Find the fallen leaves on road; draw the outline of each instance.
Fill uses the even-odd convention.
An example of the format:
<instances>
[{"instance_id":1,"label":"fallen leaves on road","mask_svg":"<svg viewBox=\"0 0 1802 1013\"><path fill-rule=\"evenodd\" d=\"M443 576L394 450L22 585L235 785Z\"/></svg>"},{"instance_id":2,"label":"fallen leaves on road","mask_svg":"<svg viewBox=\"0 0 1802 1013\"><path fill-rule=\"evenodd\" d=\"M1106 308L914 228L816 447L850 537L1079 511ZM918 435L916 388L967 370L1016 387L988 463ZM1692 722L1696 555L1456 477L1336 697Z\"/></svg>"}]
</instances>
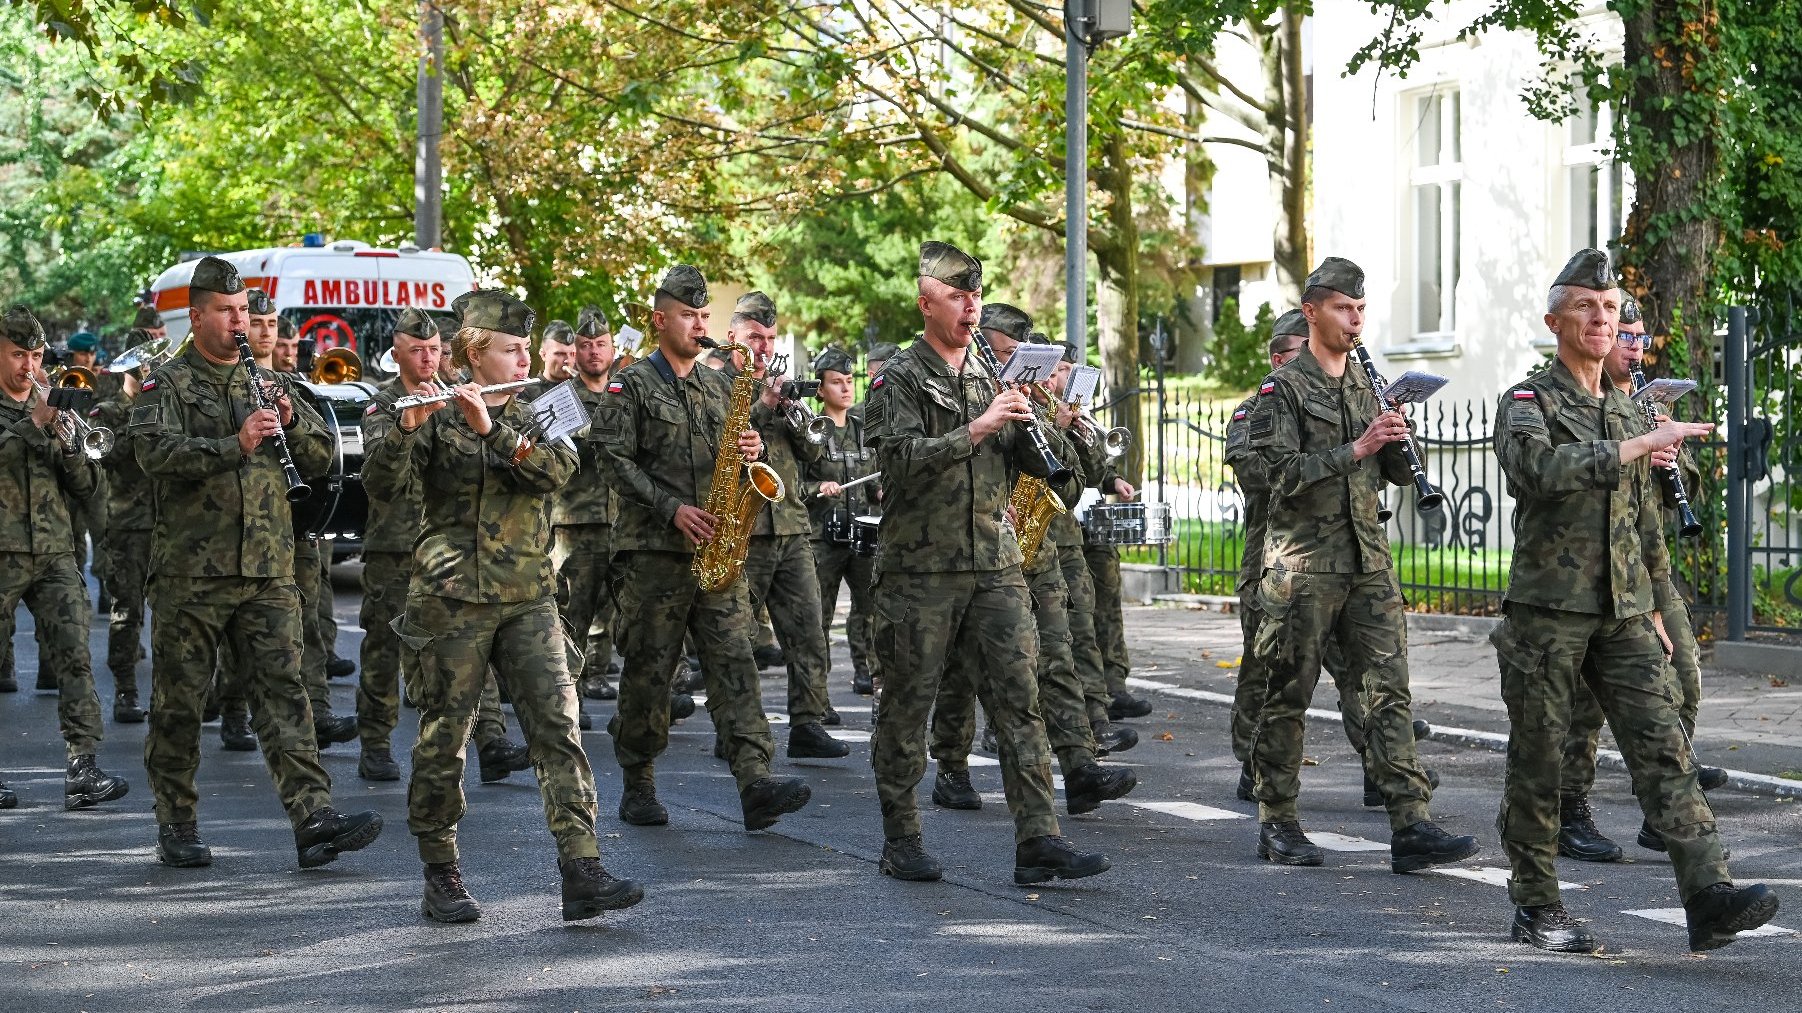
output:
<instances>
[{"instance_id":1,"label":"fallen leaves on road","mask_svg":"<svg viewBox=\"0 0 1802 1013\"><path fill-rule=\"evenodd\" d=\"M1174 741L1174 736L1170 731L1165 731L1158 736L1158 741L1169 742Z\"/></svg>"}]
</instances>

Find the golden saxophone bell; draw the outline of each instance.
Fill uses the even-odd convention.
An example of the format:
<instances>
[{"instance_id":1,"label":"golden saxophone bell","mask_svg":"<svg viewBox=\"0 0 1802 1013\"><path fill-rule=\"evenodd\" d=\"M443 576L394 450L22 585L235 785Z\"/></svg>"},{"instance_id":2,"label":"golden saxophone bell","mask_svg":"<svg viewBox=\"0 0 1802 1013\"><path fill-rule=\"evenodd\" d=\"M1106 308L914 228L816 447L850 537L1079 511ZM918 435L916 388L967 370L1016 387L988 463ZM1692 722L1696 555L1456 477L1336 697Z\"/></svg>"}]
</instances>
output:
<instances>
[{"instance_id":1,"label":"golden saxophone bell","mask_svg":"<svg viewBox=\"0 0 1802 1013\"><path fill-rule=\"evenodd\" d=\"M317 356L310 373L311 382L327 385L357 381L363 373L361 359L353 349L338 347L327 350Z\"/></svg>"}]
</instances>

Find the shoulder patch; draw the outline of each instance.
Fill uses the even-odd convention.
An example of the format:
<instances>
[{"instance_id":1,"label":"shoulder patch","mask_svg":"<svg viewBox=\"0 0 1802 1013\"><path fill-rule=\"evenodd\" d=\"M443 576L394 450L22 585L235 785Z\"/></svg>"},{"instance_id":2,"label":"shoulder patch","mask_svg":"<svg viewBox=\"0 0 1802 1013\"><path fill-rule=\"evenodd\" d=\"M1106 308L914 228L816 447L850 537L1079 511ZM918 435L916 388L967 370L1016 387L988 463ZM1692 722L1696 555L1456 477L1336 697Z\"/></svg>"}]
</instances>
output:
<instances>
[{"instance_id":1,"label":"shoulder patch","mask_svg":"<svg viewBox=\"0 0 1802 1013\"><path fill-rule=\"evenodd\" d=\"M1536 400L1537 394L1533 389L1517 388L1512 391L1511 398L1517 401L1532 400Z\"/></svg>"},{"instance_id":2,"label":"shoulder patch","mask_svg":"<svg viewBox=\"0 0 1802 1013\"><path fill-rule=\"evenodd\" d=\"M1266 381L1259 387L1259 395L1268 394L1274 391L1276 386L1275 381Z\"/></svg>"},{"instance_id":3,"label":"shoulder patch","mask_svg":"<svg viewBox=\"0 0 1802 1013\"><path fill-rule=\"evenodd\" d=\"M874 390L880 388L884 383L885 377L880 374L872 380L870 384L870 389Z\"/></svg>"},{"instance_id":4,"label":"shoulder patch","mask_svg":"<svg viewBox=\"0 0 1802 1013\"><path fill-rule=\"evenodd\" d=\"M619 380L611 380L606 388L606 392L612 394L617 394L623 392L624 386L623 382Z\"/></svg>"},{"instance_id":5,"label":"shoulder patch","mask_svg":"<svg viewBox=\"0 0 1802 1013\"><path fill-rule=\"evenodd\" d=\"M141 392L147 392L153 390L157 387L158 382L154 377L145 381L140 388Z\"/></svg>"},{"instance_id":6,"label":"shoulder patch","mask_svg":"<svg viewBox=\"0 0 1802 1013\"><path fill-rule=\"evenodd\" d=\"M380 410L381 406L380 402L372 402L366 409L364 413L365 416L374 415Z\"/></svg>"},{"instance_id":7,"label":"shoulder patch","mask_svg":"<svg viewBox=\"0 0 1802 1013\"><path fill-rule=\"evenodd\" d=\"M1243 408L1240 408L1235 411L1231 417L1233 421L1239 421L1245 419L1247 416L1247 410Z\"/></svg>"}]
</instances>

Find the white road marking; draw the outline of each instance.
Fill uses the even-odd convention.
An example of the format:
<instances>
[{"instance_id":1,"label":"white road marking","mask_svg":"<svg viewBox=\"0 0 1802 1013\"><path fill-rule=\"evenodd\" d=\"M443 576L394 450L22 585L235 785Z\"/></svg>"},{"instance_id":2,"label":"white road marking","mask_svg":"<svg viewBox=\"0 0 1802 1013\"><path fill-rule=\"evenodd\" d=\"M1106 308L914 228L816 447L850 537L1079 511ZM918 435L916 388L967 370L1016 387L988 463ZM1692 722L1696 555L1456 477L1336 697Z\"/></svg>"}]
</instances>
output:
<instances>
[{"instance_id":1,"label":"white road marking","mask_svg":"<svg viewBox=\"0 0 1802 1013\"><path fill-rule=\"evenodd\" d=\"M789 724L789 716L784 713L774 712L766 713L766 719L771 725L785 724Z\"/></svg>"},{"instance_id":2,"label":"white road marking","mask_svg":"<svg viewBox=\"0 0 1802 1013\"><path fill-rule=\"evenodd\" d=\"M871 732L859 729L827 728L827 732L832 737L839 740L849 742L871 742Z\"/></svg>"},{"instance_id":3,"label":"white road marking","mask_svg":"<svg viewBox=\"0 0 1802 1013\"><path fill-rule=\"evenodd\" d=\"M1189 802L1173 801L1136 801L1124 798L1121 803L1144 809L1199 822L1205 822L1235 819L1251 818L1245 814Z\"/></svg>"},{"instance_id":4,"label":"white road marking","mask_svg":"<svg viewBox=\"0 0 1802 1013\"><path fill-rule=\"evenodd\" d=\"M1508 869L1483 866L1468 867L1445 866L1431 868L1425 871L1440 875L1473 881L1506 889L1510 874ZM1558 885L1561 891L1581 891L1590 889L1585 885L1559 881Z\"/></svg>"},{"instance_id":5,"label":"white road marking","mask_svg":"<svg viewBox=\"0 0 1802 1013\"><path fill-rule=\"evenodd\" d=\"M1658 922L1679 926L1687 927L1687 915L1683 908L1665 908L1661 909L1643 909L1622 911L1623 914L1635 916ZM1784 936L1796 934L1796 930L1768 924L1755 929L1737 934L1741 937L1763 937Z\"/></svg>"},{"instance_id":6,"label":"white road marking","mask_svg":"<svg viewBox=\"0 0 1802 1013\"><path fill-rule=\"evenodd\" d=\"M1390 845L1361 838L1320 831L1307 831L1305 835L1318 846L1329 851L1350 853L1355 852L1365 852L1390 851Z\"/></svg>"}]
</instances>

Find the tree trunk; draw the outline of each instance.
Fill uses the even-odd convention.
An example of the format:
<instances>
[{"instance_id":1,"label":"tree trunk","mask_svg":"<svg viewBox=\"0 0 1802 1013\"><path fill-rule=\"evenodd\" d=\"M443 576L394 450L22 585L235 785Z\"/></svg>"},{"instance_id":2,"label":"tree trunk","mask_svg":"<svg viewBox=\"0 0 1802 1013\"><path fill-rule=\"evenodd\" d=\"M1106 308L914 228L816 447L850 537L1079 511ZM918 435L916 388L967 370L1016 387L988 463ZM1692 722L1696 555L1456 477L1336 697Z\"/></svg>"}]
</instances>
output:
<instances>
[{"instance_id":1,"label":"tree trunk","mask_svg":"<svg viewBox=\"0 0 1802 1013\"><path fill-rule=\"evenodd\" d=\"M1687 346L1690 370L1709 370L1714 344L1708 289L1712 257L1719 243L1719 224L1706 208L1707 188L1718 170L1713 127L1698 130L1681 122L1695 107L1684 98L1693 90L1685 66L1706 61L1719 41L1710 19L1685 24L1686 0L1653 0L1624 21L1624 63L1628 68L1643 64L1649 69L1627 90L1627 129L1637 136L1665 139L1662 145L1633 145L1635 196L1622 241L1626 256L1625 288L1640 300L1655 347L1647 362L1656 376L1670 373L1668 346L1675 341Z\"/></svg>"},{"instance_id":2,"label":"tree trunk","mask_svg":"<svg viewBox=\"0 0 1802 1013\"><path fill-rule=\"evenodd\" d=\"M1248 20L1246 28L1261 60L1263 108L1255 109L1261 121L1269 185L1274 213L1273 271L1280 292L1276 312L1299 305L1303 283L1310 269L1306 210L1307 188L1307 133L1305 84L1301 61L1301 28L1303 16L1284 6L1276 26Z\"/></svg>"},{"instance_id":3,"label":"tree trunk","mask_svg":"<svg viewBox=\"0 0 1802 1013\"><path fill-rule=\"evenodd\" d=\"M1135 436L1128 453L1117 462L1118 471L1135 485L1140 484L1144 465L1145 432L1136 422L1143 406L1133 393L1139 389L1139 235L1131 196L1132 176L1123 141L1116 134L1102 148L1107 171L1101 175L1108 181L1107 233L1103 242L1092 245L1098 270L1096 306L1103 375L1109 401L1118 404Z\"/></svg>"}]
</instances>

